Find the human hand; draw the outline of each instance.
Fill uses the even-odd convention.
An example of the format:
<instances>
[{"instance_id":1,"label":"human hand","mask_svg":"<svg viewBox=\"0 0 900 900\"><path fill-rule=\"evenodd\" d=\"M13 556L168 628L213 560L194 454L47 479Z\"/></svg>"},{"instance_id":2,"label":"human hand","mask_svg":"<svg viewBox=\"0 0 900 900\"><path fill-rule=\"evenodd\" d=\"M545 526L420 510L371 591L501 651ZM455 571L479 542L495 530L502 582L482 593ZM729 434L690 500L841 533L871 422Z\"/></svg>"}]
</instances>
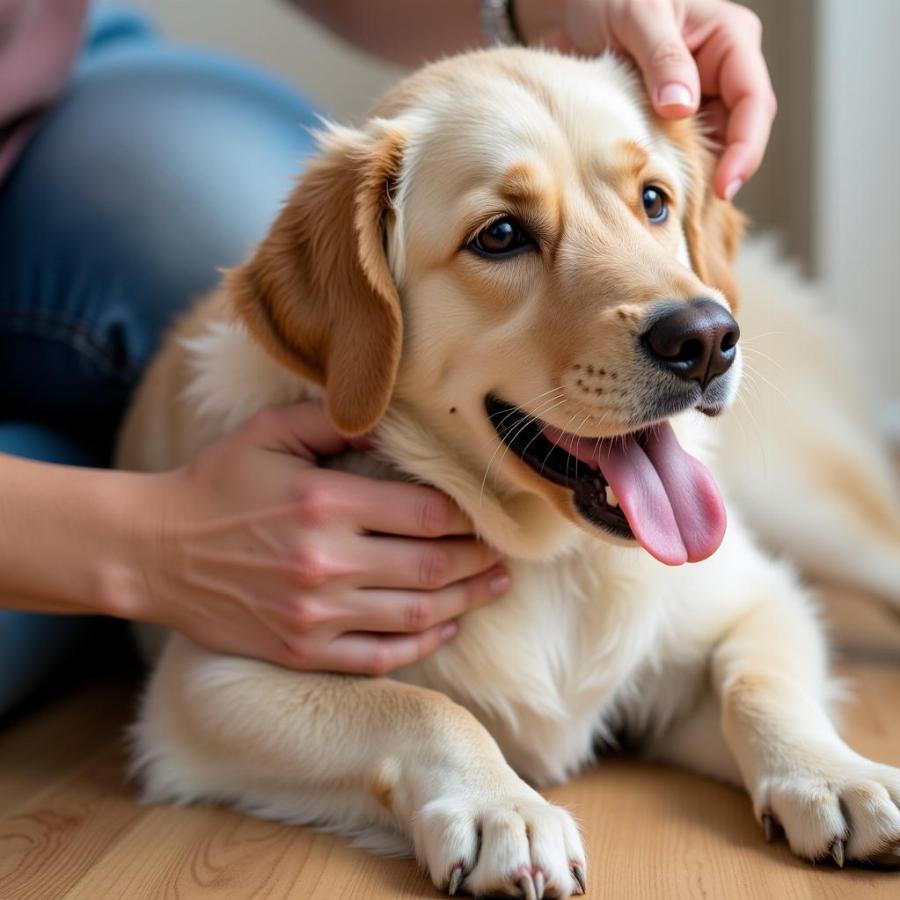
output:
<instances>
[{"instance_id":1,"label":"human hand","mask_svg":"<svg viewBox=\"0 0 900 900\"><path fill-rule=\"evenodd\" d=\"M593 54L609 48L633 57L643 75L654 108L663 118L682 118L701 110L723 148L712 186L721 198L730 200L759 167L765 151L777 107L761 47L762 26L756 14L740 4L723 0L515 0L514 11L518 30L526 42Z\"/></svg>"},{"instance_id":2,"label":"human hand","mask_svg":"<svg viewBox=\"0 0 900 900\"><path fill-rule=\"evenodd\" d=\"M506 592L510 577L498 563L499 553L471 536L471 524L448 497L430 487L377 480L317 467L317 458L344 451L349 443L334 431L319 402L264 410L239 429L203 451L192 464L176 472L153 476L140 521L150 523L149 540L142 541L143 605L133 616L180 630L198 642L224 652L261 658L294 668L380 675L425 657L456 634L455 617Z\"/></svg>"}]
</instances>

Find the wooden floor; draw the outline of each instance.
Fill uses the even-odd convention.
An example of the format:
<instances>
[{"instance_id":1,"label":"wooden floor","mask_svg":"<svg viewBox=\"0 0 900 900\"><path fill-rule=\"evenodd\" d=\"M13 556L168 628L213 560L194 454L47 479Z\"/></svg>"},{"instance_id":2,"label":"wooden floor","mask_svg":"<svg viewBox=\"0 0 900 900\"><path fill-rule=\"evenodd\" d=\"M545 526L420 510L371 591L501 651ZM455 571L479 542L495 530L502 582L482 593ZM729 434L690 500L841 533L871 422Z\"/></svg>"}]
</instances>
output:
<instances>
[{"instance_id":1,"label":"wooden floor","mask_svg":"<svg viewBox=\"0 0 900 900\"><path fill-rule=\"evenodd\" d=\"M345 840L302 829L272 825L217 808L156 808L139 806L123 773L122 734L133 708L136 678L106 676L56 693L15 718L0 733L0 898L7 900L186 898L298 898L314 900L378 900L382 898L434 898L438 894L410 860L378 860L350 847ZM546 794L573 809L584 826L590 868L588 897L620 900L661 898L795 900L900 898L900 873L812 866L794 859L782 844L766 845L743 793L686 773L615 758L576 781ZM828 607L845 650L840 669L854 681L858 699L847 710L845 731L859 750L884 762L900 765L900 622L867 600L834 596Z\"/></svg>"}]
</instances>

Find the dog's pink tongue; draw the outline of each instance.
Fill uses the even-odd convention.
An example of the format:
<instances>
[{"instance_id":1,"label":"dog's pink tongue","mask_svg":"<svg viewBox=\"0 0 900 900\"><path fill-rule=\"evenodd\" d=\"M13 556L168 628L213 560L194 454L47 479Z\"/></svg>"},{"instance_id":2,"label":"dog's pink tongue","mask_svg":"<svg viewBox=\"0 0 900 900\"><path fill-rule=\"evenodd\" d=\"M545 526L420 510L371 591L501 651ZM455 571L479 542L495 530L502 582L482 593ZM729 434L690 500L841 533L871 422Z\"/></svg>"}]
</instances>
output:
<instances>
[{"instance_id":1,"label":"dog's pink tongue","mask_svg":"<svg viewBox=\"0 0 900 900\"><path fill-rule=\"evenodd\" d=\"M706 467L682 449L668 422L650 429L640 445L633 437L598 440L590 438L574 439L548 427L547 435L552 441L561 436L560 444L575 456L599 469L614 492L633 532L641 546L658 560L671 566L700 561L710 556L719 546L724 536L726 521L724 506L714 481Z\"/></svg>"}]
</instances>

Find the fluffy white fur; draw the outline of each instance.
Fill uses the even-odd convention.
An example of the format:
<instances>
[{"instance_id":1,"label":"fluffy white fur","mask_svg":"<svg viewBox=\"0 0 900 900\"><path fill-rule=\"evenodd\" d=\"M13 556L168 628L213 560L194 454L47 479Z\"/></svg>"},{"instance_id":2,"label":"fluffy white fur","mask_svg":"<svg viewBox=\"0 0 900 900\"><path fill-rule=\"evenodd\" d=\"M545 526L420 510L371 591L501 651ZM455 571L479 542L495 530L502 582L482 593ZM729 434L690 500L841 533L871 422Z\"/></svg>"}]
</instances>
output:
<instances>
[{"instance_id":1,"label":"fluffy white fur","mask_svg":"<svg viewBox=\"0 0 900 900\"><path fill-rule=\"evenodd\" d=\"M394 190L387 257L403 298L406 338L394 399L377 432L382 477L408 476L441 487L467 511L481 534L507 554L514 586L506 598L464 616L457 640L388 681L301 674L210 652L174 636L157 665L135 731L135 765L151 802L224 801L261 816L337 829L384 851L409 846L443 889L563 897L580 892L585 862L578 830L568 813L549 805L529 786L556 783L597 760L597 748L625 739L649 755L746 786L757 817L772 816L783 826L793 851L805 857L890 858L900 833L900 772L862 758L843 743L830 720L826 645L812 603L789 567L760 550L743 523L742 510L771 546L784 549L815 572L844 577L900 599L896 532L873 526L853 495L814 475L819 457L838 453L857 482L876 494L892 483L883 451L845 386L847 377L819 308L765 248L750 249L741 265L751 390L744 396L757 418L731 429L687 412L677 423L681 442L703 457L720 438L719 468L733 497L725 542L713 557L699 564L667 569L638 548L621 546L579 527L545 496L522 481L479 408L485 387L501 382L522 403L546 390L539 345L515 350L543 298L530 296L497 327L481 329L475 314L457 299L458 282L425 266L460 193L479 194L467 179L472 166L499 171L524 155L563 180L585 153L602 157L622 135L658 154L657 165L684 189L684 161L649 121L632 77L609 59L590 64L542 54L505 54L445 63L451 74L474 72L481 90L465 93L452 78L413 84L414 100L393 120L408 132L402 173ZM164 358L184 360L182 418L170 415L173 383L152 370L129 421L121 464L146 469L175 465L261 407L317 395L320 390L281 366L236 323L216 316L165 349ZM762 355L766 332L803 334L807 349L771 347L774 363ZM448 426L428 417L460 396L459 424ZM681 234L670 253L686 269L687 249ZM524 78L508 77L491 68L493 57ZM342 469L374 465L346 456Z\"/></svg>"}]
</instances>

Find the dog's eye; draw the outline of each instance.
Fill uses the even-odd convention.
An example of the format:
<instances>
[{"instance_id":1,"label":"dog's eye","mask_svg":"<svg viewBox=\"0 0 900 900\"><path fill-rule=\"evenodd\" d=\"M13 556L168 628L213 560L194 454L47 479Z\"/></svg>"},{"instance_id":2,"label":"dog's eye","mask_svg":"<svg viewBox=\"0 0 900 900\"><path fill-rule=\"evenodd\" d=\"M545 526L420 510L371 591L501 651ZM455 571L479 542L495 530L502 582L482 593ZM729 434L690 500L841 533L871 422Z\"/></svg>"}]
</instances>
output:
<instances>
[{"instance_id":1,"label":"dog's eye","mask_svg":"<svg viewBox=\"0 0 900 900\"><path fill-rule=\"evenodd\" d=\"M668 202L666 196L661 189L651 185L648 185L643 189L642 200L645 212L649 221L654 224L661 224L668 218Z\"/></svg>"},{"instance_id":2,"label":"dog's eye","mask_svg":"<svg viewBox=\"0 0 900 900\"><path fill-rule=\"evenodd\" d=\"M509 216L505 216L492 222L478 233L469 246L473 250L484 257L497 258L507 257L531 248L535 246L534 240L517 220Z\"/></svg>"}]
</instances>

